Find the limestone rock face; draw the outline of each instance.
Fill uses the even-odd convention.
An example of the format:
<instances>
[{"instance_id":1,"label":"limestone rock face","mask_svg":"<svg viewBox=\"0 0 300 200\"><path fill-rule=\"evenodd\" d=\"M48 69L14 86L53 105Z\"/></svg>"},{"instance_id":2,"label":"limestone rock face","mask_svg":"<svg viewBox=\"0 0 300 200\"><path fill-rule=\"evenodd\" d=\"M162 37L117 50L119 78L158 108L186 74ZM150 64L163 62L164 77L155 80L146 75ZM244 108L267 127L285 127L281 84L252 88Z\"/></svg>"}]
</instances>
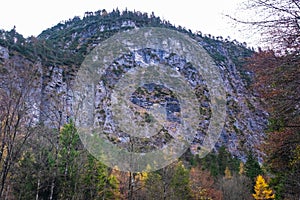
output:
<instances>
[{"instance_id":1,"label":"limestone rock face","mask_svg":"<svg viewBox=\"0 0 300 200\"><path fill-rule=\"evenodd\" d=\"M6 60L16 59L15 54L20 59L39 67L41 73L39 87L34 89L40 94L40 98L33 100L37 111L32 114L35 119L51 127L59 127L78 114L72 107L74 98L73 87L77 72L85 56L98 44L120 31L124 31L145 26L163 27L173 29L188 35L198 42L209 54L213 59L220 72L225 86L227 97L227 114L225 126L215 147L216 151L221 145L225 145L234 156L244 160L247 151L253 148L263 140L264 132L267 122L267 113L261 109L260 101L248 85L252 80L252 73L243 68L245 58L250 56L253 52L240 43L233 41L224 40L220 37L216 38L194 34L184 29L172 26L169 22L161 21L158 17L145 15L140 13L125 12L121 14L115 11L106 15L102 15L96 12L82 19L78 17L57 25L44 31L37 38L19 39L15 44L4 38L0 39L1 44L6 44L0 47L0 67L4 65ZM141 49L135 52L131 52L113 60L107 70L102 82L97 83L96 88L95 101L96 111L93 122L104 126L107 134L111 141L124 147L129 140L128 134L120 131L114 122L109 105L113 87L123 75L131 69L144 63L162 64L171 68L183 76L194 91L198 99L201 116L199 120L199 129L192 143L191 152L197 152L209 124L211 115L210 92L207 87L205 78L182 56L159 49ZM148 110L158 106L163 107L166 111L166 120L173 123L180 123L181 108L178 99L174 93L163 85L151 84L144 84L131 95L131 102L142 109ZM163 128L156 136L140 140L139 152L145 152L162 147L167 144L171 137ZM150 115L141 112L139 117L147 122L153 120Z\"/></svg>"},{"instance_id":2,"label":"limestone rock face","mask_svg":"<svg viewBox=\"0 0 300 200\"><path fill-rule=\"evenodd\" d=\"M2 61L10 59L9 58L9 50L7 48L0 46L0 60Z\"/></svg>"}]
</instances>

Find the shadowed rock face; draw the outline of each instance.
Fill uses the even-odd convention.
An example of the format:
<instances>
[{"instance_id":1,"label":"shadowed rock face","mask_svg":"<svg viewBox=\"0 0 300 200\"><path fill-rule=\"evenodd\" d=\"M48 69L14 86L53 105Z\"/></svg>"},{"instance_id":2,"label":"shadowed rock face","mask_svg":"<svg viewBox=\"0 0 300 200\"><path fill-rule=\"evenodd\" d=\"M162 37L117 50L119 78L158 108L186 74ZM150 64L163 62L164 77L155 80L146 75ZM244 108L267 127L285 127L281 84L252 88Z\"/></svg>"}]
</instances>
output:
<instances>
[{"instance_id":1,"label":"shadowed rock face","mask_svg":"<svg viewBox=\"0 0 300 200\"><path fill-rule=\"evenodd\" d=\"M75 115L72 109L73 98L72 85L78 69L85 55L93 49L99 43L119 31L127 30L148 25L176 29L169 24L163 22L156 18L146 18L142 20L136 16L119 16L115 19L109 14L104 17L94 15L80 19L75 19L46 30L37 39L18 39L16 43L10 43L8 32L4 39L0 37L0 64L1 68L7 60L24 60L34 65L39 65L41 76L40 84L36 90L40 93L40 98L33 100L37 108L31 116L37 121L41 121L52 127L59 127ZM227 95L227 116L225 125L216 148L225 145L231 153L241 159L245 159L245 152L261 142L266 124L266 114L261 108L259 99L255 95L247 86L247 82L251 80L251 73L242 68L242 62L245 57L251 55L251 51L238 43L192 34L185 30L177 29L182 32L188 34L196 40L199 44L205 48L214 60L224 81ZM158 49L141 49L135 52L131 52L113 61L97 86L95 123L105 126L108 135L112 141L119 145L124 146L129 140L128 134L118 131L112 119L112 114L109 109L110 95L114 86L125 73L137 66L143 66L143 63L162 64L175 70L186 80L193 89L198 100L201 117L199 121L199 128L191 148L196 153L208 126L210 117L210 92L207 88L205 78L200 75L188 61L178 55ZM137 106L143 109L153 109L156 105L165 108L165 117L169 122L180 123L180 114L181 108L177 96L168 88L163 85L154 84L143 84L132 93L130 101ZM163 147L173 138L163 128L157 135L139 141L140 146L137 151L144 152ZM152 121L150 116L144 115L145 123ZM9 56L15 54L20 56Z\"/></svg>"},{"instance_id":2,"label":"shadowed rock face","mask_svg":"<svg viewBox=\"0 0 300 200\"><path fill-rule=\"evenodd\" d=\"M177 115L175 114L180 115L180 106L179 101L173 93L172 95L172 91L162 85L158 85L154 83L150 84L146 84L141 87L137 88L137 91L133 93L131 98L131 102L143 108L148 109L152 109L150 108L156 105L154 104L158 104L164 108L166 112L166 119L169 121L180 123L180 116L175 116Z\"/></svg>"}]
</instances>

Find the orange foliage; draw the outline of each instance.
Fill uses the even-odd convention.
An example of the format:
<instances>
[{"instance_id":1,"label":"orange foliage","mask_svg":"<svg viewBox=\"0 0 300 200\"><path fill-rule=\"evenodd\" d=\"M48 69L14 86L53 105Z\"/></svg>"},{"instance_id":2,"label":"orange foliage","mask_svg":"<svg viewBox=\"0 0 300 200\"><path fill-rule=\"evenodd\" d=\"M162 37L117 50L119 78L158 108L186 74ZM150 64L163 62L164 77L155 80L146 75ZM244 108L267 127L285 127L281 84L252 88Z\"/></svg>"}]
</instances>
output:
<instances>
[{"instance_id":1,"label":"orange foliage","mask_svg":"<svg viewBox=\"0 0 300 200\"><path fill-rule=\"evenodd\" d=\"M265 108L270 114L269 123L269 131L265 142L262 146L262 150L265 154L265 160L270 170L279 177L284 177L289 181L284 182L284 193L293 195L298 194L300 195L299 190L300 163L297 149L299 149L300 143L300 74L300 57L297 53L281 55L276 55L274 51L268 50L270 51L261 51L257 53L249 60L248 69L255 73L255 79L253 83L253 88L259 95L265 104Z\"/></svg>"},{"instance_id":2,"label":"orange foliage","mask_svg":"<svg viewBox=\"0 0 300 200\"><path fill-rule=\"evenodd\" d=\"M222 193L221 191L214 188L214 180L209 171L205 170L202 170L201 167L195 167L190 170L190 187L192 192L193 198L193 199L197 200L204 199L208 199L221 200L222 198Z\"/></svg>"},{"instance_id":3,"label":"orange foliage","mask_svg":"<svg viewBox=\"0 0 300 200\"><path fill-rule=\"evenodd\" d=\"M296 54L285 55L283 56L276 55L274 51L269 50L267 51L261 51L257 53L249 60L248 65L248 69L254 72L255 76L255 79L253 83L253 89L257 91L266 104L265 108L271 113L272 118L282 119L286 127L296 126L300 127L300 111L299 107L300 97L300 81L300 67L299 69L300 61L300 57Z\"/></svg>"}]
</instances>

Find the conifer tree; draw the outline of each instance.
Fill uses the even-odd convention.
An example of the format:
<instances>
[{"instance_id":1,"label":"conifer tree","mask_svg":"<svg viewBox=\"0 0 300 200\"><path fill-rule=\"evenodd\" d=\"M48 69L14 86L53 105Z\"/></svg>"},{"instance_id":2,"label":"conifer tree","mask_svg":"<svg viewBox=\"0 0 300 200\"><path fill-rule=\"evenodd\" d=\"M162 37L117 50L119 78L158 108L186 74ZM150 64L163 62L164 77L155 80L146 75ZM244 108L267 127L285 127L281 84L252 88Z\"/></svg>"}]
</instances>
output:
<instances>
[{"instance_id":1,"label":"conifer tree","mask_svg":"<svg viewBox=\"0 0 300 200\"><path fill-rule=\"evenodd\" d=\"M191 195L190 193L189 180L189 173L188 169L185 168L182 162L179 162L175 169L175 172L173 178L171 182L171 187L172 187L174 191L174 195L179 199L190 199Z\"/></svg>"},{"instance_id":2,"label":"conifer tree","mask_svg":"<svg viewBox=\"0 0 300 200\"><path fill-rule=\"evenodd\" d=\"M70 198L75 195L76 189L76 185L78 173L78 168L76 160L79 154L78 148L79 142L80 141L79 136L75 127L75 125L72 121L68 124L66 124L61 128L60 133L59 142L60 148L58 154L58 162L60 181L60 197L66 199Z\"/></svg>"},{"instance_id":3,"label":"conifer tree","mask_svg":"<svg viewBox=\"0 0 300 200\"><path fill-rule=\"evenodd\" d=\"M239 169L239 175L243 175L245 172L245 167L243 162L240 162Z\"/></svg>"},{"instance_id":4,"label":"conifer tree","mask_svg":"<svg viewBox=\"0 0 300 200\"><path fill-rule=\"evenodd\" d=\"M266 200L273 199L275 198L275 194L273 193L272 189L269 189L269 187L264 178L260 175L258 175L256 181L256 183L254 187L255 194L253 194L253 197L257 200Z\"/></svg>"},{"instance_id":5,"label":"conifer tree","mask_svg":"<svg viewBox=\"0 0 300 200\"><path fill-rule=\"evenodd\" d=\"M255 180L255 176L256 177L260 174L262 174L262 170L257 160L253 155L251 152L248 156L248 158L245 164L245 175L248 177L253 181Z\"/></svg>"},{"instance_id":6,"label":"conifer tree","mask_svg":"<svg viewBox=\"0 0 300 200\"><path fill-rule=\"evenodd\" d=\"M228 179L232 178L232 175L230 170L228 166L227 166L224 173L225 173L225 178Z\"/></svg>"}]
</instances>

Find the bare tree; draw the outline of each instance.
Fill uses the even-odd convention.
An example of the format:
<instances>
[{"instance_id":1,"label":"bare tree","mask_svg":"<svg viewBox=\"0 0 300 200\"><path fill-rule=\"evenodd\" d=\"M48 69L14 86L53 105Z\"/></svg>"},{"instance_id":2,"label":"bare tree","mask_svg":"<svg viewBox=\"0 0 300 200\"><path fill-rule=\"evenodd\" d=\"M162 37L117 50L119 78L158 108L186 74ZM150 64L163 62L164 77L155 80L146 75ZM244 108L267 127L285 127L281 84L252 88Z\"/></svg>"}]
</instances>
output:
<instances>
[{"instance_id":1,"label":"bare tree","mask_svg":"<svg viewBox=\"0 0 300 200\"><path fill-rule=\"evenodd\" d=\"M220 188L222 191L224 200L228 199L229 200L241 200L239 199L249 200L253 199L252 195L251 194L252 183L250 179L247 177L243 175L239 175L235 174L233 176L229 178L225 178L225 177L219 180L220 182Z\"/></svg>"},{"instance_id":2,"label":"bare tree","mask_svg":"<svg viewBox=\"0 0 300 200\"><path fill-rule=\"evenodd\" d=\"M35 120L36 108L38 107L36 99L38 99L38 89L40 81L40 76L39 67L19 56L14 56L5 62L1 65L0 82L0 121L1 125L0 132L0 199L6 195L5 191L10 191L9 177L12 172L12 166L17 162L21 155L24 144L32 132L32 127L37 121Z\"/></svg>"},{"instance_id":3,"label":"bare tree","mask_svg":"<svg viewBox=\"0 0 300 200\"><path fill-rule=\"evenodd\" d=\"M247 18L239 16L228 16L238 22L244 24L250 25L260 31L265 36L268 43L271 42L272 46L279 50L298 51L300 50L300 0L252 0L244 3L241 9L242 11L247 13Z\"/></svg>"}]
</instances>

